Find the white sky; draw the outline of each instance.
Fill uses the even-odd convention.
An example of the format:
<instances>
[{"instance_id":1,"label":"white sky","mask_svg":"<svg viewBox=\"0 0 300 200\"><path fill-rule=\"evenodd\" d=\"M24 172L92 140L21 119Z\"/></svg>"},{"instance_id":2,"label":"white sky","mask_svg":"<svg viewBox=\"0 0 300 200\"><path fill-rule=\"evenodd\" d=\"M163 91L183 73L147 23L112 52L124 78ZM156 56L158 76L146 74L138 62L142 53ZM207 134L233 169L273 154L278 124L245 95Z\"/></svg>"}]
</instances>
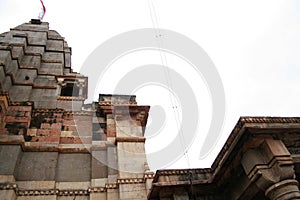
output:
<instances>
[{"instance_id":1,"label":"white sky","mask_svg":"<svg viewBox=\"0 0 300 200\"><path fill-rule=\"evenodd\" d=\"M211 103L203 81L200 76L196 82L192 71L179 69L186 64L171 55L166 55L171 67L178 70L188 80L201 103L199 107L200 117L204 119L199 128L200 136L196 138L186 157L181 159L169 166L163 166L170 168L209 167L230 133L240 116L300 116L300 75L300 3L296 0L212 0L208 1L200 0L185 1L181 0L166 0L162 1L154 0L112 0L108 1L90 0L83 1L51 0L44 0L47 11L43 21L50 22L50 28L58 31L67 40L73 51L72 62L75 71L79 71L87 56L100 44L114 36L127 31L137 29L154 27L150 10L151 1L154 5L158 28L168 29L183 34L199 44L207 53L213 61L222 79L226 96L226 118L221 136L217 145L209 156L204 160L198 160L200 146L211 118ZM165 134L176 131L173 113L168 101L163 98L169 94L160 88L141 88L137 93L138 104L163 105L168 118L168 122L159 136L149 138L146 144L146 152L157 151L164 147L165 142L173 135ZM0 32L4 32L22 23L27 22L32 18L36 18L41 10L40 0L0 0ZM159 63L159 59L155 57L155 53L150 51L129 55L123 59L118 60L112 67L112 72L116 74L121 66L136 66L153 63ZM112 93L113 89L108 77L103 88L99 88L101 92ZM120 72L114 78L122 78L124 72ZM152 169L156 168L149 163ZM180 109L177 114L181 113Z\"/></svg>"}]
</instances>

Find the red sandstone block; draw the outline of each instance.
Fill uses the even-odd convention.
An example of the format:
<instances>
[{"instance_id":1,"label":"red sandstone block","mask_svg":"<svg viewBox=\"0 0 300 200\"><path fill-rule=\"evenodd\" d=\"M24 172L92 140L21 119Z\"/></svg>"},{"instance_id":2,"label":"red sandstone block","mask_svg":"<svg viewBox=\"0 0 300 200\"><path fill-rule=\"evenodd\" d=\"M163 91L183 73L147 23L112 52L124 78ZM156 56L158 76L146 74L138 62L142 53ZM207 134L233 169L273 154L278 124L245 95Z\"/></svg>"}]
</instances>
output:
<instances>
[{"instance_id":1,"label":"red sandstone block","mask_svg":"<svg viewBox=\"0 0 300 200\"><path fill-rule=\"evenodd\" d=\"M51 125L51 129L57 129L61 130L62 124L60 123L55 123Z\"/></svg>"},{"instance_id":2,"label":"red sandstone block","mask_svg":"<svg viewBox=\"0 0 300 200\"><path fill-rule=\"evenodd\" d=\"M61 137L60 139L60 143L63 144L91 144L92 140L92 138L90 137Z\"/></svg>"},{"instance_id":3,"label":"red sandstone block","mask_svg":"<svg viewBox=\"0 0 300 200\"><path fill-rule=\"evenodd\" d=\"M68 126L73 125L75 124L74 120L64 120L63 123L64 126Z\"/></svg>"},{"instance_id":4,"label":"red sandstone block","mask_svg":"<svg viewBox=\"0 0 300 200\"><path fill-rule=\"evenodd\" d=\"M42 123L41 125L41 129L50 129L51 127L52 126L48 123Z\"/></svg>"},{"instance_id":5,"label":"red sandstone block","mask_svg":"<svg viewBox=\"0 0 300 200\"><path fill-rule=\"evenodd\" d=\"M52 130L46 129L38 129L37 132L37 136L48 136L52 133L49 132Z\"/></svg>"},{"instance_id":6,"label":"red sandstone block","mask_svg":"<svg viewBox=\"0 0 300 200\"><path fill-rule=\"evenodd\" d=\"M39 136L32 138L33 143L34 141L43 142L59 142L60 138L59 136Z\"/></svg>"},{"instance_id":7,"label":"red sandstone block","mask_svg":"<svg viewBox=\"0 0 300 200\"><path fill-rule=\"evenodd\" d=\"M51 136L54 135L56 135L60 136L61 134L61 130L59 129L51 129L50 132Z\"/></svg>"}]
</instances>

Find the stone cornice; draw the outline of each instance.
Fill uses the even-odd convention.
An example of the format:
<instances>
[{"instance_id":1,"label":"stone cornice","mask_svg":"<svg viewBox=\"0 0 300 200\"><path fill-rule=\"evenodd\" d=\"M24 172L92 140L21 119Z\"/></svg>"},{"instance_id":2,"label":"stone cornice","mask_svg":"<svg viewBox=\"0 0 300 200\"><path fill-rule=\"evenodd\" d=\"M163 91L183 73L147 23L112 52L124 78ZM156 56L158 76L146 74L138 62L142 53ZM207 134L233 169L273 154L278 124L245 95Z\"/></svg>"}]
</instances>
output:
<instances>
[{"instance_id":1,"label":"stone cornice","mask_svg":"<svg viewBox=\"0 0 300 200\"><path fill-rule=\"evenodd\" d=\"M208 186L215 187L216 183L220 188L224 186L226 180L230 179L230 173L238 168L237 164L240 163L241 156L246 151L259 145L267 139L281 140L289 145L286 147L293 152L298 154L300 151L295 142L300 139L300 117L241 117L235 126L223 147L214 162L211 168L207 169L196 169L205 176L198 176L192 175L192 180L190 183L188 174L191 173L189 169L177 170L159 170L157 171L153 181L153 190L150 195L155 195L159 187L167 187L180 182L176 181L169 181L169 176L176 176L181 177L180 180L182 184L188 183L193 185L198 184ZM274 164L270 163L266 167ZM290 159L289 162L293 162Z\"/></svg>"}]
</instances>

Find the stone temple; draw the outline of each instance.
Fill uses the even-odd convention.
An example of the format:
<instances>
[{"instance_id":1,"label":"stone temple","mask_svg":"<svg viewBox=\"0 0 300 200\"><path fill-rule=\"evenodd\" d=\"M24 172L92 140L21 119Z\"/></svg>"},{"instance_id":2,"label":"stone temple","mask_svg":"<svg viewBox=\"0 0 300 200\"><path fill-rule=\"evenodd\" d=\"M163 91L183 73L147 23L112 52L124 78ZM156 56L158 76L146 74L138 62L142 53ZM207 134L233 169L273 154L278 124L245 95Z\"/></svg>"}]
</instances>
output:
<instances>
[{"instance_id":1,"label":"stone temple","mask_svg":"<svg viewBox=\"0 0 300 200\"><path fill-rule=\"evenodd\" d=\"M138 105L133 95L120 95L100 94L98 101L90 104L83 104L87 96L88 78L72 71L71 64L71 49L60 33L49 29L49 24L38 20L32 20L0 35L0 199L7 200L131 200L161 199L166 200L229 200L233 199L250 200L279 200L300 199L298 184L300 177L300 118L266 117L241 117L211 167L207 168L168 170L161 169L154 173L150 171L147 163L144 146L145 142L144 133L150 107Z\"/></svg>"}]
</instances>

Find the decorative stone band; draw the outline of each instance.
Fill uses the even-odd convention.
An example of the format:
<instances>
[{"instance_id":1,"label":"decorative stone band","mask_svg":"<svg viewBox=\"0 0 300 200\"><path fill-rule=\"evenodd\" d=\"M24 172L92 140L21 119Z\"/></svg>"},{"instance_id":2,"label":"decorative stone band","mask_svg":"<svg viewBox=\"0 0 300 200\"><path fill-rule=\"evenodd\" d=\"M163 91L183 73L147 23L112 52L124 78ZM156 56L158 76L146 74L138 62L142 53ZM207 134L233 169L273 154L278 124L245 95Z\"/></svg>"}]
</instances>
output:
<instances>
[{"instance_id":1,"label":"decorative stone band","mask_svg":"<svg viewBox=\"0 0 300 200\"><path fill-rule=\"evenodd\" d=\"M144 174L144 180L149 179L154 179L155 175L155 173L151 172Z\"/></svg>"},{"instance_id":2,"label":"decorative stone band","mask_svg":"<svg viewBox=\"0 0 300 200\"><path fill-rule=\"evenodd\" d=\"M99 193L106 192L108 188L109 189L118 189L120 184L140 184L145 183L145 179L143 178L129 178L127 179L118 179L116 183L107 183L106 182L105 187L91 187L85 190L78 189L76 190L63 190L55 189L41 190L43 189L37 190L26 190L20 189L16 183L8 183L10 182L4 183L0 183L0 190L14 190L18 196L43 196L47 195L68 196L72 196L76 195L83 196L87 196L91 193Z\"/></svg>"},{"instance_id":3,"label":"decorative stone band","mask_svg":"<svg viewBox=\"0 0 300 200\"><path fill-rule=\"evenodd\" d=\"M94 188L89 188L88 191L90 193L99 193L106 192L106 187L92 187Z\"/></svg>"},{"instance_id":4,"label":"decorative stone band","mask_svg":"<svg viewBox=\"0 0 300 200\"><path fill-rule=\"evenodd\" d=\"M119 105L137 105L137 102L121 102L107 101L102 101L104 102L99 102L98 105L100 106L104 106Z\"/></svg>"},{"instance_id":5,"label":"decorative stone band","mask_svg":"<svg viewBox=\"0 0 300 200\"><path fill-rule=\"evenodd\" d=\"M211 172L211 169L207 168L208 169L184 169L180 170L182 169L174 170L160 170L156 173L159 175L186 175L192 173L198 174L209 173Z\"/></svg>"},{"instance_id":6,"label":"decorative stone band","mask_svg":"<svg viewBox=\"0 0 300 200\"><path fill-rule=\"evenodd\" d=\"M83 101L86 99L82 97L67 96L60 96L59 95L58 100L65 101Z\"/></svg>"},{"instance_id":7,"label":"decorative stone band","mask_svg":"<svg viewBox=\"0 0 300 200\"><path fill-rule=\"evenodd\" d=\"M209 168L205 168L203 169L195 169L169 170L158 170L154 176L153 181L153 183L155 183L159 182L159 177L164 176L180 176L183 178L189 180L189 178L187 179L187 177L192 177L193 178L193 182L197 182L198 179L199 183L209 182L211 179L211 169Z\"/></svg>"},{"instance_id":8,"label":"decorative stone band","mask_svg":"<svg viewBox=\"0 0 300 200\"><path fill-rule=\"evenodd\" d=\"M11 189L15 190L19 187L18 186L16 183L11 183L5 182L7 183L0 183L0 190L13 190Z\"/></svg>"},{"instance_id":9,"label":"decorative stone band","mask_svg":"<svg viewBox=\"0 0 300 200\"><path fill-rule=\"evenodd\" d=\"M117 182L119 184L136 184L145 183L145 179L143 178L128 178L124 179L118 179Z\"/></svg>"},{"instance_id":10,"label":"decorative stone band","mask_svg":"<svg viewBox=\"0 0 300 200\"><path fill-rule=\"evenodd\" d=\"M64 109L34 109L32 112L32 114L39 113L64 113L65 112Z\"/></svg>"},{"instance_id":11,"label":"decorative stone band","mask_svg":"<svg viewBox=\"0 0 300 200\"><path fill-rule=\"evenodd\" d=\"M53 189L49 190L17 190L16 193L18 196L33 196L48 195L57 195L59 194L59 190Z\"/></svg>"},{"instance_id":12,"label":"decorative stone band","mask_svg":"<svg viewBox=\"0 0 300 200\"><path fill-rule=\"evenodd\" d=\"M65 111L64 114L64 116L68 115L69 116L88 116L93 114L95 112L91 111Z\"/></svg>"}]
</instances>

